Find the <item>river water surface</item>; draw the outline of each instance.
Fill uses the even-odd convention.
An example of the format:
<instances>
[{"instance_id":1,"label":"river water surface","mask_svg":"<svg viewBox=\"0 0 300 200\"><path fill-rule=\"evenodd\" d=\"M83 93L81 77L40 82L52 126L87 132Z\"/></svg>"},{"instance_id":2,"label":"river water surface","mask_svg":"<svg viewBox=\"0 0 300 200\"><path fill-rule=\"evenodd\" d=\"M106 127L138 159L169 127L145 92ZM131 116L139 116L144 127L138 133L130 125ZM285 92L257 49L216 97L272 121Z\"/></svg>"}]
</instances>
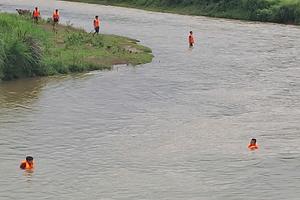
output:
<instances>
[{"instance_id":1,"label":"river water surface","mask_svg":"<svg viewBox=\"0 0 300 200\"><path fill-rule=\"evenodd\" d=\"M128 36L140 40L143 44L152 48L155 57L152 63L135 67L118 65L114 70L75 75L13 81L0 84L0 199L56 199L63 200L67 199L166 200L209 200L262 199L266 200L283 199L296 200L300 198L300 28L295 26L255 23L157 13L124 8L47 0L0 0L0 11L15 12L16 8L32 9L35 5L39 6L44 17L49 16L54 8L59 8L62 16L62 21L91 31L93 15L99 15L102 20L101 32ZM35 158L37 166L33 174L18 170L19 163L28 154ZM187 46L187 34L191 30L195 31L196 47L190 51ZM248 152L247 144L252 137L256 137L260 146L257 152Z\"/></svg>"}]
</instances>

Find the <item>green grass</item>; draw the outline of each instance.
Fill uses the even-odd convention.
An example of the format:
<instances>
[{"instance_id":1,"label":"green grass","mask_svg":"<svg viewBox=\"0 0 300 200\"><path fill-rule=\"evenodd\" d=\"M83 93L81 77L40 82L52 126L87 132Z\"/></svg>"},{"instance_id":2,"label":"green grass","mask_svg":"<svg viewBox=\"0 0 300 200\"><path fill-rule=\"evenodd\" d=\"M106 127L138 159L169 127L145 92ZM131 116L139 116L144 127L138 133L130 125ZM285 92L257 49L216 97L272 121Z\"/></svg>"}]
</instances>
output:
<instances>
[{"instance_id":1,"label":"green grass","mask_svg":"<svg viewBox=\"0 0 300 200\"><path fill-rule=\"evenodd\" d=\"M237 19L257 21L293 24L300 24L300 0L68 0L73 1L91 3L96 3L108 5L114 5L121 6L138 8L155 11L169 12L183 14L198 15L216 17Z\"/></svg>"},{"instance_id":2,"label":"green grass","mask_svg":"<svg viewBox=\"0 0 300 200\"><path fill-rule=\"evenodd\" d=\"M114 64L130 64L134 65L147 63L152 61L153 56L150 49L146 47L137 44L137 41L128 38L112 35L93 35L82 30L74 28L70 26L65 26L59 25L57 28L57 33L53 32L51 24L43 20L37 25L32 22L30 18L10 14L2 13L0 17L0 80L8 80L26 77L43 76L76 72L81 72L93 70L111 69Z\"/></svg>"}]
</instances>

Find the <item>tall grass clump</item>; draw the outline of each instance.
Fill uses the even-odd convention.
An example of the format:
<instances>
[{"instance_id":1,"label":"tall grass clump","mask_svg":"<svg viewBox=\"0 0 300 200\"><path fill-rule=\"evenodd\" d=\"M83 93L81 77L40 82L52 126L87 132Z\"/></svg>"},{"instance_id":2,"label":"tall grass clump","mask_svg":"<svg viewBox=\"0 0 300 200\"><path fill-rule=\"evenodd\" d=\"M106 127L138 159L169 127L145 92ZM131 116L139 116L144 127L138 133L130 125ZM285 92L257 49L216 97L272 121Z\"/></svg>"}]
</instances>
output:
<instances>
[{"instance_id":1,"label":"tall grass clump","mask_svg":"<svg viewBox=\"0 0 300 200\"><path fill-rule=\"evenodd\" d=\"M39 75L40 65L42 58L42 43L47 42L47 34L39 28L35 27L29 22L25 19L14 15L5 14L1 14L0 21L0 26L2 27L0 31L0 73L1 79L8 80L23 77L29 77Z\"/></svg>"},{"instance_id":2,"label":"tall grass clump","mask_svg":"<svg viewBox=\"0 0 300 200\"><path fill-rule=\"evenodd\" d=\"M1 38L0 41L0 80L4 78L4 74L3 71L5 67L5 59L6 55L4 47L4 42Z\"/></svg>"}]
</instances>

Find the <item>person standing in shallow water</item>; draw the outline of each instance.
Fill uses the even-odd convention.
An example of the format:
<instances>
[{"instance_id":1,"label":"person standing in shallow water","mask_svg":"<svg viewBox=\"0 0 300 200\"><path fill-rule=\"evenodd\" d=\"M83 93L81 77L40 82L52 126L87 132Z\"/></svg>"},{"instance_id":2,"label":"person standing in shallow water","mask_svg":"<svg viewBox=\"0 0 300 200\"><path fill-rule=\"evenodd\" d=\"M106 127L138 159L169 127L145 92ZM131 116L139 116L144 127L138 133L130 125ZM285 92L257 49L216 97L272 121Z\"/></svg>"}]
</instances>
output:
<instances>
[{"instance_id":1,"label":"person standing in shallow water","mask_svg":"<svg viewBox=\"0 0 300 200\"><path fill-rule=\"evenodd\" d=\"M22 161L20 165L20 168L24 170L30 170L34 168L34 163L33 158L32 156L28 156L27 155L26 160Z\"/></svg>"},{"instance_id":2,"label":"person standing in shallow water","mask_svg":"<svg viewBox=\"0 0 300 200\"><path fill-rule=\"evenodd\" d=\"M258 149L258 146L255 138L252 138L249 145L248 146L249 150L254 150Z\"/></svg>"},{"instance_id":3,"label":"person standing in shallow water","mask_svg":"<svg viewBox=\"0 0 300 200\"><path fill-rule=\"evenodd\" d=\"M194 46L195 41L194 38L193 33L191 30L188 38L189 46L190 48Z\"/></svg>"}]
</instances>

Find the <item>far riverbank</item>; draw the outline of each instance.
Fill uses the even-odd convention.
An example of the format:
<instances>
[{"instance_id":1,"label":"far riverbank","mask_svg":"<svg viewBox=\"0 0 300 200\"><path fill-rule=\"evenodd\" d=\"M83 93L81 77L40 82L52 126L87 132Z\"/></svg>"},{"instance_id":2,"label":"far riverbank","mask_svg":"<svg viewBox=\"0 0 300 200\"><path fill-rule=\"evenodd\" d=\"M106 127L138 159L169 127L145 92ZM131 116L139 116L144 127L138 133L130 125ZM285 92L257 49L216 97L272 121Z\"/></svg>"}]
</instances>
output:
<instances>
[{"instance_id":1,"label":"far riverbank","mask_svg":"<svg viewBox=\"0 0 300 200\"><path fill-rule=\"evenodd\" d=\"M148 1L132 0L66 0L70 1L90 3L106 5L118 6L142 9L151 11L166 12L188 15L207 16L212 17L234 19L254 21L269 22L288 24L300 24L300 0L243 0L239 1L235 0L228 0L224 1L218 0L213 2L208 0L199 1L191 0L177 0L179 1L162 0Z\"/></svg>"}]
</instances>

